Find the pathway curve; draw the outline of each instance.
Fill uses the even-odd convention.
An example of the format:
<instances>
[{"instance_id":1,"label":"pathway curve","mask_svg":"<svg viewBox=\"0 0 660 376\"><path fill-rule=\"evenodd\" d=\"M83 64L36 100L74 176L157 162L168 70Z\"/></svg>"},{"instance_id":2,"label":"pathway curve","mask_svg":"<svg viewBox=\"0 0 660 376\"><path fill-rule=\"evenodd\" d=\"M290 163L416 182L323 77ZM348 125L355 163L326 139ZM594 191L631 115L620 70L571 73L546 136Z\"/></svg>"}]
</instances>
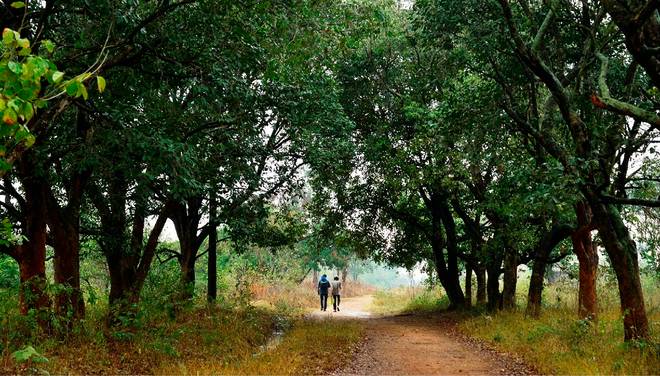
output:
<instances>
[{"instance_id":1,"label":"pathway curve","mask_svg":"<svg viewBox=\"0 0 660 376\"><path fill-rule=\"evenodd\" d=\"M369 296L354 297L343 300L341 312L315 312L310 315L316 318L356 318L363 319L366 326L366 338L350 363L343 368L336 371L335 375L480 375L506 374L527 374L534 373L523 362L508 355L499 353L476 341L471 341L457 333L455 325L441 315L414 315L380 316L372 315L369 310L373 297Z\"/></svg>"}]
</instances>

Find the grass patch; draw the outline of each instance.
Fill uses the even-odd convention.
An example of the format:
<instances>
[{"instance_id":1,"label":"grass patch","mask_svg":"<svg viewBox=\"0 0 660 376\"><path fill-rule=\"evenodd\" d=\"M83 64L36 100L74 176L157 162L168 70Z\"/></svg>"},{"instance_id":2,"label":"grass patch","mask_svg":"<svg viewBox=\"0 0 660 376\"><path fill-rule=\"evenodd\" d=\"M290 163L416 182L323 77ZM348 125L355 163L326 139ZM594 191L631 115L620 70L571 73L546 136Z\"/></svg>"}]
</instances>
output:
<instances>
[{"instance_id":1,"label":"grass patch","mask_svg":"<svg viewBox=\"0 0 660 376\"><path fill-rule=\"evenodd\" d=\"M475 310L459 317L459 328L469 335L486 340L502 350L518 354L544 374L615 374L656 375L660 369L660 349L658 343L660 339L660 288L656 279L646 276L643 281L647 312L652 338L648 343L623 344L623 328L615 280L606 274L598 282L599 319L595 324L577 318L578 281L566 280L549 285L544 290L542 315L538 320L524 317L528 280L520 279L518 287L518 310L493 314Z\"/></svg>"},{"instance_id":2,"label":"grass patch","mask_svg":"<svg viewBox=\"0 0 660 376\"><path fill-rule=\"evenodd\" d=\"M364 328L358 321L326 319L328 320L300 320L296 322L291 330L286 334L278 345L268 350L244 358L235 362L224 363L210 357L205 359L187 361L159 369L157 373L163 374L204 375L214 374L255 375L271 374L282 375L315 374L327 374L346 362L350 357L352 351L362 336Z\"/></svg>"},{"instance_id":3,"label":"grass patch","mask_svg":"<svg viewBox=\"0 0 660 376\"><path fill-rule=\"evenodd\" d=\"M538 320L526 318L522 312L501 312L494 315L483 314L465 319L459 324L459 328L470 335L489 341L505 351L517 353L544 373L555 374L619 374L654 375L660 370L660 358L657 349L651 343L624 344L620 316L614 310L603 313L597 324L575 319L575 311L553 308L544 310L542 317ZM657 314L652 320L659 320Z\"/></svg>"},{"instance_id":4,"label":"grass patch","mask_svg":"<svg viewBox=\"0 0 660 376\"><path fill-rule=\"evenodd\" d=\"M408 288L397 288L399 289L383 290L379 291L374 294L374 299L370 311L376 314L385 315L390 315L415 312L425 312L423 313L433 312L444 309L448 306L448 301L442 290L438 289L432 289L418 288L414 289Z\"/></svg>"},{"instance_id":5,"label":"grass patch","mask_svg":"<svg viewBox=\"0 0 660 376\"><path fill-rule=\"evenodd\" d=\"M277 321L277 316L274 311L248 307L241 309L227 309L216 307L201 307L197 306L182 311L173 319L158 315L130 329L109 331L102 326L102 320L91 319L75 333L64 339L46 338L35 338L34 347L49 360L38 364L32 362L16 363L10 355L12 351L4 351L0 364L0 374L37 373L66 374L149 374L157 372L165 364L175 364L180 361L204 361L210 359L221 362L233 362L242 359L267 341Z\"/></svg>"}]
</instances>

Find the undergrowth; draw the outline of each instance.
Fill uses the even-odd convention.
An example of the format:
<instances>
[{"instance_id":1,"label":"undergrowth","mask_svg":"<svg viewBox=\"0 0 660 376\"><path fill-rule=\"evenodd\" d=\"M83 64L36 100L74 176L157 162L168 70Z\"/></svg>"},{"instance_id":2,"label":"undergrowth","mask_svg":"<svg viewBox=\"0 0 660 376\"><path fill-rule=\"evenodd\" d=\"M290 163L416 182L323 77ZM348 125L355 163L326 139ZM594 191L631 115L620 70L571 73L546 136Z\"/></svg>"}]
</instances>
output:
<instances>
[{"instance_id":1,"label":"undergrowth","mask_svg":"<svg viewBox=\"0 0 660 376\"><path fill-rule=\"evenodd\" d=\"M413 288L406 287L388 290L382 290L375 293L370 311L375 314L382 315L404 314L414 312L431 312L446 308L449 302L441 289Z\"/></svg>"},{"instance_id":2,"label":"undergrowth","mask_svg":"<svg viewBox=\"0 0 660 376\"><path fill-rule=\"evenodd\" d=\"M224 362L209 358L205 360L190 360L160 368L157 373L161 374L204 375L219 374L242 375L283 375L326 374L334 370L348 358L362 336L364 328L358 321L338 320L298 320L278 345L271 348L244 358L236 362Z\"/></svg>"}]
</instances>

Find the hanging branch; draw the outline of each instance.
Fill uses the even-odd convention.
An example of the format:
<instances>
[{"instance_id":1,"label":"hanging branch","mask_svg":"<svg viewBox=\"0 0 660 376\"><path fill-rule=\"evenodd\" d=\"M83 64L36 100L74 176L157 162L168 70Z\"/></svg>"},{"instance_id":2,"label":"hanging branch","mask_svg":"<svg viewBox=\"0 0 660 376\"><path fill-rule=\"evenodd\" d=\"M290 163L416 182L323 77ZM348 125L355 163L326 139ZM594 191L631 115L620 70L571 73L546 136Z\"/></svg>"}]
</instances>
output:
<instances>
[{"instance_id":1,"label":"hanging branch","mask_svg":"<svg viewBox=\"0 0 660 376\"><path fill-rule=\"evenodd\" d=\"M649 124L656 129L660 131L660 117L655 112L642 109L629 103L623 102L613 98L610 93L606 78L608 71L609 61L607 57L600 53L595 54L601 62L601 69L598 80L600 96L592 95L592 102L595 106L621 115L628 116L632 118Z\"/></svg>"}]
</instances>

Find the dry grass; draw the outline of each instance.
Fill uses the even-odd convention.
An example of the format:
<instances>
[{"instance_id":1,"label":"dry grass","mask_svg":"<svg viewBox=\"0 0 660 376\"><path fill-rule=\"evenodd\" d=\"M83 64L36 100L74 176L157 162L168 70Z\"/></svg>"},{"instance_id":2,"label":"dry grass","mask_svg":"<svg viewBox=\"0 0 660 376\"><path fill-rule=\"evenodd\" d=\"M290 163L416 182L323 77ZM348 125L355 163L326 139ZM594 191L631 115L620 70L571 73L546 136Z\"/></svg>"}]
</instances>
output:
<instances>
[{"instance_id":1,"label":"dry grass","mask_svg":"<svg viewBox=\"0 0 660 376\"><path fill-rule=\"evenodd\" d=\"M164 367L158 370L159 374L205 375L218 374L245 375L280 375L325 374L330 373L348 360L353 350L362 336L364 328L358 321L338 320L301 320L286 334L280 343L273 347L260 353L245 357L237 362L223 363L211 357L204 360L192 360Z\"/></svg>"},{"instance_id":2,"label":"dry grass","mask_svg":"<svg viewBox=\"0 0 660 376\"><path fill-rule=\"evenodd\" d=\"M318 297L316 287L309 278L300 284L285 284L281 283L277 284L256 283L250 284L250 292L253 299L257 305L263 305L273 307L287 307L288 311L296 313L304 312L308 308L318 306ZM343 285L342 297L353 297L373 294L377 291L375 287L359 282L349 281Z\"/></svg>"},{"instance_id":3,"label":"dry grass","mask_svg":"<svg viewBox=\"0 0 660 376\"><path fill-rule=\"evenodd\" d=\"M485 313L467 318L459 324L460 328L468 334L491 342L503 350L519 354L544 373L561 374L620 374L653 375L660 373L660 354L658 342L660 338L660 287L655 279L645 278L644 285L647 312L653 339L646 343L623 344L623 330L616 286L610 281L601 280L599 286L600 317L597 323L592 324L578 319L576 311L577 288L574 282L567 281L549 286L544 293L545 306L540 319L536 320L525 317L522 310L511 312L502 312L492 315ZM523 288L518 296L522 301L526 292ZM527 282L522 280L521 287Z\"/></svg>"},{"instance_id":4,"label":"dry grass","mask_svg":"<svg viewBox=\"0 0 660 376\"><path fill-rule=\"evenodd\" d=\"M268 340L274 324L273 313L265 310L248 308L240 310L229 310L197 307L180 313L175 320L160 316L154 318L136 329L124 332L120 331L110 332L102 328L102 321L93 320L99 327L88 327L64 340L44 339L34 346L50 361L37 364L29 363L15 364L7 352L0 362L0 374L34 373L69 374L151 374L162 368L164 364L175 364L180 361L201 362L210 359L219 362L235 362L242 359Z\"/></svg>"},{"instance_id":5,"label":"dry grass","mask_svg":"<svg viewBox=\"0 0 660 376\"><path fill-rule=\"evenodd\" d=\"M410 312L431 312L446 307L446 298L442 290L438 289L429 290L421 287L416 288L402 287L401 288L379 291L374 294L374 299L370 311L379 315L391 315Z\"/></svg>"}]
</instances>

